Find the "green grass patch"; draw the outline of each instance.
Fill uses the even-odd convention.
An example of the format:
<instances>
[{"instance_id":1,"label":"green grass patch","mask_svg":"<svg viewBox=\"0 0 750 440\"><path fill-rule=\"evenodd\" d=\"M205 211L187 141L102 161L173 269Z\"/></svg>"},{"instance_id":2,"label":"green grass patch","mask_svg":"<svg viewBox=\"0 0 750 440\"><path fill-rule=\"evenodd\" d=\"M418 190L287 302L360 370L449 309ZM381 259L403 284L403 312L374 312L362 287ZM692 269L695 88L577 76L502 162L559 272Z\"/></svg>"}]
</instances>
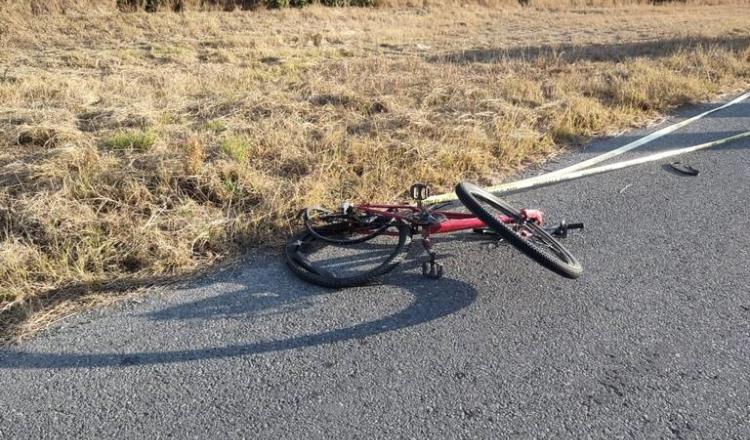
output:
<instances>
[{"instance_id":1,"label":"green grass patch","mask_svg":"<svg viewBox=\"0 0 750 440\"><path fill-rule=\"evenodd\" d=\"M235 137L228 137L221 142L220 147L225 154L239 163L243 163L247 160L250 147L249 145L244 139Z\"/></svg>"},{"instance_id":2,"label":"green grass patch","mask_svg":"<svg viewBox=\"0 0 750 440\"><path fill-rule=\"evenodd\" d=\"M105 147L112 150L127 150L132 149L140 152L144 152L150 150L156 141L157 135L152 131L149 130L145 131L122 131L113 135L104 141Z\"/></svg>"},{"instance_id":3,"label":"green grass patch","mask_svg":"<svg viewBox=\"0 0 750 440\"><path fill-rule=\"evenodd\" d=\"M220 133L225 131L228 129L225 123L219 119L215 119L206 122L203 126L205 130L214 132L215 133Z\"/></svg>"}]
</instances>

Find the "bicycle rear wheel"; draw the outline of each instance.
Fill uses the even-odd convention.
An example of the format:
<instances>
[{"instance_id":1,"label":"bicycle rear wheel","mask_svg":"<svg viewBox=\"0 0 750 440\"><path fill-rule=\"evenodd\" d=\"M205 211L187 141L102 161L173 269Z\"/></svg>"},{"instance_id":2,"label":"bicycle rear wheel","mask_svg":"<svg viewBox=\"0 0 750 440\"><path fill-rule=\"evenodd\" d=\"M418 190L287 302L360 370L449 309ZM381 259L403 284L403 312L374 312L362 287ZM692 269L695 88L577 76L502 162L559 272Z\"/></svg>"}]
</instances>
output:
<instances>
[{"instance_id":1,"label":"bicycle rear wheel","mask_svg":"<svg viewBox=\"0 0 750 440\"><path fill-rule=\"evenodd\" d=\"M391 218L384 216L359 211L353 208L343 213L336 213L320 207L311 207L303 210L299 216L302 220L305 227L314 237L327 242L341 244L354 244L367 241L384 232L391 222ZM341 228L349 232L341 236Z\"/></svg>"},{"instance_id":2,"label":"bicycle rear wheel","mask_svg":"<svg viewBox=\"0 0 750 440\"><path fill-rule=\"evenodd\" d=\"M295 275L311 283L325 287L338 288L357 286L372 283L399 265L403 256L403 250L410 238L410 228L402 221L390 220L385 226L378 223L373 224L373 231L369 232L348 222L333 224L318 228L313 232L307 229L291 237L285 246L286 263Z\"/></svg>"},{"instance_id":3,"label":"bicycle rear wheel","mask_svg":"<svg viewBox=\"0 0 750 440\"><path fill-rule=\"evenodd\" d=\"M573 279L580 277L583 269L577 259L543 228L532 222L524 220L520 212L503 200L469 182L461 182L456 187L455 191L458 197L465 206L488 226L509 243L538 263L550 270L562 276ZM498 213L514 218L514 223L506 224L498 219Z\"/></svg>"}]
</instances>

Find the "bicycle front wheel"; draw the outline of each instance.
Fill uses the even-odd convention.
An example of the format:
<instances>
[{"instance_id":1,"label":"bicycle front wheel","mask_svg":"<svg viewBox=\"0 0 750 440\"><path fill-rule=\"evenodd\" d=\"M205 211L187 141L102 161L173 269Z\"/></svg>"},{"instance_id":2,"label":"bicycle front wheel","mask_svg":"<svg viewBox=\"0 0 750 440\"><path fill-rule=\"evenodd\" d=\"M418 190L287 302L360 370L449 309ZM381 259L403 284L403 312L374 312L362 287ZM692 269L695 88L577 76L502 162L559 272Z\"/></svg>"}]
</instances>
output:
<instances>
[{"instance_id":1,"label":"bicycle front wheel","mask_svg":"<svg viewBox=\"0 0 750 440\"><path fill-rule=\"evenodd\" d=\"M520 212L511 206L505 201L469 182L461 182L456 187L455 192L466 208L479 218L490 228L507 242L544 267L566 278L575 279L582 275L582 267L576 258L545 230L533 222L524 220ZM513 218L514 222L507 224L498 219L498 213Z\"/></svg>"}]
</instances>

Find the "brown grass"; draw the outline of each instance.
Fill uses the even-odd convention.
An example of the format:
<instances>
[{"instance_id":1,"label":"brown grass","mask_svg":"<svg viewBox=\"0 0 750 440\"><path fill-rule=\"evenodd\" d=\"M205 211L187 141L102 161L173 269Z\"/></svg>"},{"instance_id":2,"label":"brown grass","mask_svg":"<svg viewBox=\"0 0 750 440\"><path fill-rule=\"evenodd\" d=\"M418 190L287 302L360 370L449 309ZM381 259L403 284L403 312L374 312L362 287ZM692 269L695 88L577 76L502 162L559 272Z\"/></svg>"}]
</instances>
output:
<instances>
[{"instance_id":1,"label":"brown grass","mask_svg":"<svg viewBox=\"0 0 750 440\"><path fill-rule=\"evenodd\" d=\"M523 7L551 11L566 11L578 9L649 6L654 4L667 7L730 5L749 5L749 0L524 0L476 0L469 3L494 8L512 9ZM118 11L133 11L133 6L124 6L118 9L118 0L0 0L0 9L11 15L26 14L35 16L49 14L83 15L108 14ZM157 10L164 11L219 11L256 10L263 7L264 0L157 0L161 5ZM371 4L382 7L425 7L466 6L467 2L460 0L374 0ZM356 0L340 1L327 0L331 3L363 4ZM325 4L325 0L317 1L302 0L301 4Z\"/></svg>"},{"instance_id":2,"label":"brown grass","mask_svg":"<svg viewBox=\"0 0 750 440\"><path fill-rule=\"evenodd\" d=\"M104 3L89 11L83 2L45 2L51 12L66 10L66 15L34 15L25 3L7 2L0 17L0 333L22 333L100 296L81 296L95 287L126 279L131 286L160 276L194 271L258 244L275 244L289 232L292 215L303 205L332 203L343 198L392 200L402 197L409 182L425 181L442 191L464 177L488 183L528 164L541 161L587 138L645 123L674 106L708 99L746 86L750 77L750 12L742 6L632 6L603 9L569 7L547 10L553 2L537 2L540 8L448 6L407 9L332 9L323 7L246 13L116 14Z\"/></svg>"}]
</instances>

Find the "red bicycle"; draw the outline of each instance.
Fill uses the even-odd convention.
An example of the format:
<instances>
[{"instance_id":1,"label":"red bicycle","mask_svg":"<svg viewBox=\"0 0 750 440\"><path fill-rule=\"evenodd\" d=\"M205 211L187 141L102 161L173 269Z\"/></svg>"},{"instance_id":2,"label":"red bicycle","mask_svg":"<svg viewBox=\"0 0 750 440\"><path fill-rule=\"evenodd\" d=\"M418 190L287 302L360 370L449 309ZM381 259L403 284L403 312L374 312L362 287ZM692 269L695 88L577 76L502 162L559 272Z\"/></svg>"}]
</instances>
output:
<instances>
[{"instance_id":1,"label":"red bicycle","mask_svg":"<svg viewBox=\"0 0 750 440\"><path fill-rule=\"evenodd\" d=\"M542 211L530 209L517 210L501 199L469 182L461 182L456 187L456 194L470 213L441 210L449 204L426 206L422 203L429 195L429 188L421 183L410 187L410 194L417 205L364 204L352 205L344 203L337 213L318 207L307 208L301 211L299 217L304 225L303 231L290 238L285 247L286 262L292 271L302 279L321 286L339 288L366 284L391 271L401 263L404 247L416 236L420 236L422 245L428 256L427 260L422 262L422 274L428 277L439 278L443 275L443 266L437 262L431 239L433 235L464 231L471 231L499 239L513 246L546 268L564 277L575 279L581 275L582 267L575 257L558 242L555 237L566 237L569 230L584 228L582 223L567 224L563 222L552 228L545 228Z\"/></svg>"}]
</instances>

